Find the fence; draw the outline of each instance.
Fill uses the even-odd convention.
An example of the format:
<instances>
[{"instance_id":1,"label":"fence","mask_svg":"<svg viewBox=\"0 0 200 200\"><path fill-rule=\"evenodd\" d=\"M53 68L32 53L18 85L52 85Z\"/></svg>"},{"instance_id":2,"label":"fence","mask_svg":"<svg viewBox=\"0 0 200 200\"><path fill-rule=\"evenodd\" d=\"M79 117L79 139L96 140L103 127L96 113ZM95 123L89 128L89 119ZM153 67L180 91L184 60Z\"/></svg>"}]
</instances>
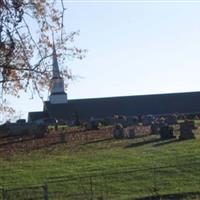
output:
<instances>
[{"instance_id":1,"label":"fence","mask_svg":"<svg viewBox=\"0 0 200 200\"><path fill-rule=\"evenodd\" d=\"M196 199L200 199L200 162L195 162L193 163L188 163L187 167L179 165L173 166L164 166L148 168L134 169L119 169L114 171L94 172L85 172L89 175L72 177L50 177L43 185L23 188L8 189L2 188L0 200L63 200L68 199L77 200L81 200L85 199L89 200L136 199L162 199L186 199L189 195L189 199L195 198ZM190 166L192 166L190 170Z\"/></svg>"}]
</instances>

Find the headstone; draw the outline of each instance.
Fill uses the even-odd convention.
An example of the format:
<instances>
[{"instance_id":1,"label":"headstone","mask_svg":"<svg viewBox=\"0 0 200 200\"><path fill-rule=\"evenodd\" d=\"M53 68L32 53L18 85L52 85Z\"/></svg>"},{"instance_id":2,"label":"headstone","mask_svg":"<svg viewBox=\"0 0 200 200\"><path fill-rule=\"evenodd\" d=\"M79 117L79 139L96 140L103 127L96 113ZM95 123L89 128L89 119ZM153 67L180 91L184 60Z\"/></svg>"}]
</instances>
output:
<instances>
[{"instance_id":1,"label":"headstone","mask_svg":"<svg viewBox=\"0 0 200 200\"><path fill-rule=\"evenodd\" d=\"M99 128L99 121L97 120L90 120L86 125L86 129L89 130L98 130Z\"/></svg>"},{"instance_id":2,"label":"headstone","mask_svg":"<svg viewBox=\"0 0 200 200\"><path fill-rule=\"evenodd\" d=\"M180 124L180 134L179 138L180 140L193 139L195 138L195 135L193 131L195 128L194 121L185 121L185 122Z\"/></svg>"},{"instance_id":3,"label":"headstone","mask_svg":"<svg viewBox=\"0 0 200 200\"><path fill-rule=\"evenodd\" d=\"M175 136L173 134L173 128L166 125L167 126L163 126L160 128L160 132L158 133L160 133L160 137L162 140L167 139L175 138Z\"/></svg>"},{"instance_id":4,"label":"headstone","mask_svg":"<svg viewBox=\"0 0 200 200\"><path fill-rule=\"evenodd\" d=\"M113 131L113 135L115 139L123 139L124 137L124 130L122 124L116 124L114 130Z\"/></svg>"},{"instance_id":5,"label":"headstone","mask_svg":"<svg viewBox=\"0 0 200 200\"><path fill-rule=\"evenodd\" d=\"M128 122L127 117L122 115L123 116L121 116L116 117L115 115L115 122L114 120L115 124L122 124L124 128L128 127Z\"/></svg>"},{"instance_id":6,"label":"headstone","mask_svg":"<svg viewBox=\"0 0 200 200\"><path fill-rule=\"evenodd\" d=\"M129 129L128 128L128 132L127 135L129 139L131 139L135 138L136 134L135 129L133 128Z\"/></svg>"},{"instance_id":7,"label":"headstone","mask_svg":"<svg viewBox=\"0 0 200 200\"><path fill-rule=\"evenodd\" d=\"M151 134L159 134L160 128L159 123L153 123L151 126Z\"/></svg>"}]
</instances>

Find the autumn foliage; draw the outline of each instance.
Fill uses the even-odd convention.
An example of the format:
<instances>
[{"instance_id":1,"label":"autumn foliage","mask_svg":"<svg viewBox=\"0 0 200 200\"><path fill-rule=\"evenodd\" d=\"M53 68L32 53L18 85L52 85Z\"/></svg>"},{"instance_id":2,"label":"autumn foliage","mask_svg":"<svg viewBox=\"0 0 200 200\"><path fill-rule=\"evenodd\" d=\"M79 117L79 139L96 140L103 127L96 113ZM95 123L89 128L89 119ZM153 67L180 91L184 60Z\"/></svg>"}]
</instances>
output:
<instances>
[{"instance_id":1,"label":"autumn foliage","mask_svg":"<svg viewBox=\"0 0 200 200\"><path fill-rule=\"evenodd\" d=\"M57 51L62 77L67 80L73 78L73 77L67 65L66 58L77 58L82 59L85 53L85 50L79 49L73 46L74 39L80 32L72 32L66 33L64 26L64 16L65 8L62 0L58 2L45 0L0 0L0 94L8 94L18 96L20 90L27 91L34 93L35 91L40 95L49 87L49 83L52 73L52 46L54 41Z\"/></svg>"}]
</instances>

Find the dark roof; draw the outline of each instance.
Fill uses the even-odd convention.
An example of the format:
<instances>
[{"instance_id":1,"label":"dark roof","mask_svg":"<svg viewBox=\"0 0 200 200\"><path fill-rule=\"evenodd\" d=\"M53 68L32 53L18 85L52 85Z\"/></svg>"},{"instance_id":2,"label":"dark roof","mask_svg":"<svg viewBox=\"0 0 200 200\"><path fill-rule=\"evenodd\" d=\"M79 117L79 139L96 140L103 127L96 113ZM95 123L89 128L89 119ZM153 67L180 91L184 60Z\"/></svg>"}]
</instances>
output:
<instances>
[{"instance_id":1,"label":"dark roof","mask_svg":"<svg viewBox=\"0 0 200 200\"><path fill-rule=\"evenodd\" d=\"M158 94L150 95L129 96L115 97L100 98L86 99L68 100L68 103L64 104L51 104L49 101L45 102L45 108L51 117L59 119L74 119L76 114L81 119L87 119L91 117L100 118L111 117L116 114L119 115L133 116L134 115L146 115L151 114L156 115L176 113L200 113L200 92L189 92L187 93Z\"/></svg>"},{"instance_id":2,"label":"dark roof","mask_svg":"<svg viewBox=\"0 0 200 200\"><path fill-rule=\"evenodd\" d=\"M43 112L45 111L41 112L29 112L28 115L28 122L32 122L37 120L44 119L49 117L47 112Z\"/></svg>"}]
</instances>

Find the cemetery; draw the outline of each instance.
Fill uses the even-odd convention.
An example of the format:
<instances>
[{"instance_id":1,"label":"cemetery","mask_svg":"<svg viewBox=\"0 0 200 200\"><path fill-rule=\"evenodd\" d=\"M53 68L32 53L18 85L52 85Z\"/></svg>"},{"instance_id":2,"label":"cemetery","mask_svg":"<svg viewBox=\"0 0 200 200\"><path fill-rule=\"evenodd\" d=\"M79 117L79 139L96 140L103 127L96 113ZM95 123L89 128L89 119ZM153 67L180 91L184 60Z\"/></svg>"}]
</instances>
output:
<instances>
[{"instance_id":1,"label":"cemetery","mask_svg":"<svg viewBox=\"0 0 200 200\"><path fill-rule=\"evenodd\" d=\"M41 199L45 200L64 199L88 199L100 200L115 199L171 199L170 197L177 199L195 199L200 198L199 181L200 171L199 167L200 119L200 107L197 102L200 97L200 93L187 93L160 95L120 97L84 100L68 100L64 88L63 81L59 74L59 70L55 56L53 56L53 85L49 101L44 102L44 110L40 112L29 112L28 122L21 119L14 123L8 122L0 126L0 163L4 163L0 167L0 200L16 200ZM163 103L168 101L173 101L174 105ZM178 103L180 99L184 102L180 107ZM188 104L195 100L194 104ZM161 110L159 106L166 108ZM135 103L139 106L134 108ZM175 112L175 107L179 112Z\"/></svg>"},{"instance_id":2,"label":"cemetery","mask_svg":"<svg viewBox=\"0 0 200 200\"><path fill-rule=\"evenodd\" d=\"M138 115L117 115L86 119L78 117L67 122L51 118L45 118L30 122L20 120L15 123L6 123L0 126L0 162L3 163L0 167L0 200L17 200L40 199L44 200L65 199L89 199L99 200L116 199L176 199L200 199L199 180L200 165L199 160L200 151L199 147L200 139L200 122L198 113L182 114Z\"/></svg>"},{"instance_id":3,"label":"cemetery","mask_svg":"<svg viewBox=\"0 0 200 200\"><path fill-rule=\"evenodd\" d=\"M6 0L0 0L0 7L0 121L0 200L200 200L200 98L198 69L199 32L198 28L199 10L192 6L186 6L191 2L175 2L175 7L172 1L93 1L88 1ZM69 31L77 23L83 30L84 42L74 40L80 31ZM87 81L82 82L73 94L72 81L81 78L82 74L86 76ZM14 112L15 108L27 111L24 115L21 110L18 115ZM72 6L76 14L71 13L71 9L65 8L65 4ZM69 13L69 19L65 21L65 10ZM86 58L81 69L79 61ZM87 45L88 50L77 45ZM75 76L77 70L80 75ZM72 64L73 59L78 60ZM32 100L37 95L38 99ZM29 102L25 103L28 97ZM74 69L75 73L70 70Z\"/></svg>"},{"instance_id":4,"label":"cemetery","mask_svg":"<svg viewBox=\"0 0 200 200\"><path fill-rule=\"evenodd\" d=\"M144 125L140 122L132 125L123 127L117 119L116 125L103 126L99 126L97 130L89 130L82 127L69 127L65 130L61 129L55 130L50 130L46 136L40 138L18 137L1 138L0 143L0 160L2 164L0 170L0 184L2 188L0 199L26 199L30 198L37 199L81 199L83 194L85 199L130 199L149 199L146 197L168 199L170 195L177 199L196 199L199 195L199 154L199 141L200 143L198 120L190 121L185 122L188 129L194 131L196 139L191 139L189 132L189 136L181 136L181 127L183 122L166 126L160 125L160 132L156 133L152 132L151 125ZM173 137L170 127L179 126L179 130L173 131ZM165 133L166 137L162 138Z\"/></svg>"}]
</instances>

